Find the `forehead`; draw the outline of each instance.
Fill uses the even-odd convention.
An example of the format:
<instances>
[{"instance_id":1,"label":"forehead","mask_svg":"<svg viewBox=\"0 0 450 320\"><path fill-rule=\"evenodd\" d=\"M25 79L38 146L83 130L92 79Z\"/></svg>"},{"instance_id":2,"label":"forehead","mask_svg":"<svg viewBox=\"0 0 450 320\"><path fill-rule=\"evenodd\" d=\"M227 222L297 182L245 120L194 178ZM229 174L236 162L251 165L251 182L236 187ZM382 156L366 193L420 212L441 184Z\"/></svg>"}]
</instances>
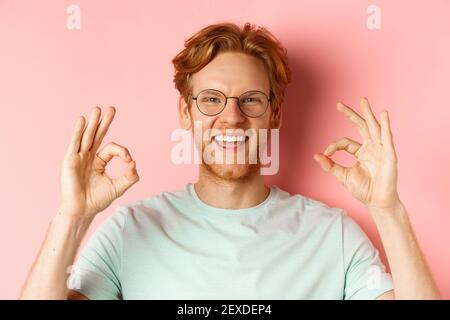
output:
<instances>
[{"instance_id":1,"label":"forehead","mask_svg":"<svg viewBox=\"0 0 450 320\"><path fill-rule=\"evenodd\" d=\"M191 83L194 94L205 89L216 89L221 91L228 95L235 95L250 90L259 90L268 93L270 86L268 75L262 61L256 57L246 54L234 52L224 52L216 56L212 61L199 71L191 76Z\"/></svg>"}]
</instances>

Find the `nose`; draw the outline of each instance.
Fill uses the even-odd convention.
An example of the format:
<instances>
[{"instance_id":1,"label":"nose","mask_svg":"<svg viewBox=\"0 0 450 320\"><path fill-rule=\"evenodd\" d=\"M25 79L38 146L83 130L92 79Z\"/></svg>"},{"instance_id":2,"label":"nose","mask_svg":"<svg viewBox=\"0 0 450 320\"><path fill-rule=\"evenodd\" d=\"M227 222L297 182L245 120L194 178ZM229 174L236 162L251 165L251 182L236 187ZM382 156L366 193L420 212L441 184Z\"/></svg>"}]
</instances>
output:
<instances>
[{"instance_id":1,"label":"nose","mask_svg":"<svg viewBox=\"0 0 450 320\"><path fill-rule=\"evenodd\" d=\"M228 98L225 108L220 115L220 120L227 123L232 125L241 123L245 121L245 117L241 112L238 105L238 99L232 98Z\"/></svg>"}]
</instances>

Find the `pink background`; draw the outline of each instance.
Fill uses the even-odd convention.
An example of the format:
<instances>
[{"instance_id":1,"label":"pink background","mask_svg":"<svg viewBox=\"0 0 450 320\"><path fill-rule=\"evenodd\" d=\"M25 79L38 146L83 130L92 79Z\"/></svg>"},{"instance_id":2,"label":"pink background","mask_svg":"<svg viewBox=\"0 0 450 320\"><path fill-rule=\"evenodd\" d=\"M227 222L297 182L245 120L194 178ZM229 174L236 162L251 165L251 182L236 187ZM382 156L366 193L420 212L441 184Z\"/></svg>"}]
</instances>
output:
<instances>
[{"instance_id":1,"label":"pink background","mask_svg":"<svg viewBox=\"0 0 450 320\"><path fill-rule=\"evenodd\" d=\"M314 152L323 151L329 142L344 136L360 140L357 131L334 107L339 100L356 107L360 96L368 96L377 115L385 108L389 110L399 159L399 192L409 211L414 228L444 297L450 299L450 218L448 204L450 182L450 133L450 104L448 100L450 68L450 3L446 1L312 1L268 1L264 0L230 1L10 1L0 0L0 166L2 170L0 224L0 298L15 299L39 248L50 220L55 213L59 202L59 168L76 117L82 114L86 116L93 105L116 105L117 114L105 141L114 141L128 147L136 160L141 181L98 216L89 234L120 204L144 198L163 191L175 190L196 179L196 166L176 166L170 162L171 132L178 127L176 107L177 93L172 82L173 70L171 60L182 47L186 38L205 25L226 20L241 23L248 21L265 26L287 46L294 81L287 90L281 141L281 165L279 174L267 180L293 193L300 193L334 206L345 208L369 235L379 249L380 243L375 227L364 208L332 177L323 172L312 158ZM68 30L66 7L73 3L81 7L81 30ZM370 30L366 27L367 7L376 3L381 9L381 30ZM111 175L119 174L122 166L119 160L112 160ZM341 152L335 158L349 164L353 160Z\"/></svg>"}]
</instances>

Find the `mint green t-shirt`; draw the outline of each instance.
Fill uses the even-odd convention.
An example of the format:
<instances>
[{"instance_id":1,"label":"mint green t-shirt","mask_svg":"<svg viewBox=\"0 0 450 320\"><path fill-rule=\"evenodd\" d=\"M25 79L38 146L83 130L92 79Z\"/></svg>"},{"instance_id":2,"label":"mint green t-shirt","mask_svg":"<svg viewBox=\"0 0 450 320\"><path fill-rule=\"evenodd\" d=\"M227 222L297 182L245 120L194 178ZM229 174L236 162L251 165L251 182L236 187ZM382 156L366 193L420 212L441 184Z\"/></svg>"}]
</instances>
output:
<instances>
[{"instance_id":1,"label":"mint green t-shirt","mask_svg":"<svg viewBox=\"0 0 450 320\"><path fill-rule=\"evenodd\" d=\"M379 254L365 234L343 209L329 207L323 203L298 194L292 195L276 186L272 186L268 197L257 206L238 210L216 208L208 205L198 198L192 183L188 183L183 189L173 192L164 192L146 199L119 206L114 214L105 221L95 232L81 252L69 280L70 287L91 299L373 299L393 288L392 280L379 258Z\"/></svg>"}]
</instances>

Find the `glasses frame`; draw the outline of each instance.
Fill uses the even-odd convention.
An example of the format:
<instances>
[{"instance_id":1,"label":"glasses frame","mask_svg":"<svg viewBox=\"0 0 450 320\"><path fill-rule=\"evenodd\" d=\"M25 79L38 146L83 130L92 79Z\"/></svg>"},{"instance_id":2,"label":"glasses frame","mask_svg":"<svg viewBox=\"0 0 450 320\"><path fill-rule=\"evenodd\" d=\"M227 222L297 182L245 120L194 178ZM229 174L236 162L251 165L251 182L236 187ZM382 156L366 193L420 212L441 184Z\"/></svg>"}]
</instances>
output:
<instances>
[{"instance_id":1,"label":"glasses frame","mask_svg":"<svg viewBox=\"0 0 450 320\"><path fill-rule=\"evenodd\" d=\"M263 116L267 111L272 100L270 96L269 98L264 92L257 90L250 90L243 93L238 97L231 96L227 96L222 92L220 90L212 89L204 89L199 92L196 97L191 96L191 99L196 101L196 105L198 110L203 114L207 116L215 116L223 112L223 111L226 107L229 98L230 99L237 99L237 102L240 112L244 115L251 118L258 118ZM243 111L239 102L241 97L244 95L249 93L250 92L256 92L261 93L266 97L268 102L264 112L257 116L254 116L248 115ZM198 104L198 96L205 91L213 91L217 92L221 94L225 97L225 102L221 110L218 112L212 115L204 113L200 108Z\"/></svg>"}]
</instances>

